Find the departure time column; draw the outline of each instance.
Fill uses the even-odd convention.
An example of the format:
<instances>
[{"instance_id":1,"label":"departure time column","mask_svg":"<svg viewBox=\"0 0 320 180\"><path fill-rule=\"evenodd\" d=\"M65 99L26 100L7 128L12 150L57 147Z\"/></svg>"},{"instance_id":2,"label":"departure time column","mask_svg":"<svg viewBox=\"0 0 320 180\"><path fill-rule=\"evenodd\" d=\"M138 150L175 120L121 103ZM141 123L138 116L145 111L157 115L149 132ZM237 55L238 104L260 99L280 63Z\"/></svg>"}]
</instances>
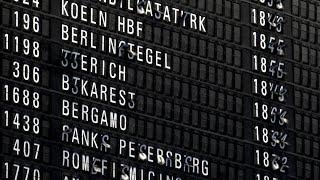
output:
<instances>
[{"instance_id":1,"label":"departure time column","mask_svg":"<svg viewBox=\"0 0 320 180\"><path fill-rule=\"evenodd\" d=\"M255 173L255 180L277 180L284 176L288 175L289 165L289 157L284 151L288 149L290 139L293 134L286 131L289 120L290 112L285 105L290 97L291 89L284 83L287 78L288 64L282 58L287 56L286 47L289 43L280 35L284 33L285 21L284 14L281 13L285 4L281 1L264 1L260 0L250 5L250 12L251 24L255 26L251 33L251 40L252 46L255 50L251 53L252 63L252 71L262 76L252 76L252 94L258 98L253 98L253 103L252 116L257 122L252 122L253 134L253 140L263 146L261 147L254 147L254 164L270 172L259 172Z\"/></svg>"}]
</instances>

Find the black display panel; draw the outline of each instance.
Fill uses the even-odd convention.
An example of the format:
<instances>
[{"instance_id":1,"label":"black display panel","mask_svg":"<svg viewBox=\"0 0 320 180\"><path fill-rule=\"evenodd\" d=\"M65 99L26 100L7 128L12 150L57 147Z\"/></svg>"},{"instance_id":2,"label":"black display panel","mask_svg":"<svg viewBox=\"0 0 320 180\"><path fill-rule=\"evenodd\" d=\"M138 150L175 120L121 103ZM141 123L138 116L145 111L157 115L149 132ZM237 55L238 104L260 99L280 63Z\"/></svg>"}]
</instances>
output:
<instances>
[{"instance_id":1,"label":"black display panel","mask_svg":"<svg viewBox=\"0 0 320 180\"><path fill-rule=\"evenodd\" d=\"M0 0L0 7L0 130L0 179L13 180L175 180L320 180L320 175L320 122L320 2L316 0L21 0Z\"/></svg>"}]
</instances>

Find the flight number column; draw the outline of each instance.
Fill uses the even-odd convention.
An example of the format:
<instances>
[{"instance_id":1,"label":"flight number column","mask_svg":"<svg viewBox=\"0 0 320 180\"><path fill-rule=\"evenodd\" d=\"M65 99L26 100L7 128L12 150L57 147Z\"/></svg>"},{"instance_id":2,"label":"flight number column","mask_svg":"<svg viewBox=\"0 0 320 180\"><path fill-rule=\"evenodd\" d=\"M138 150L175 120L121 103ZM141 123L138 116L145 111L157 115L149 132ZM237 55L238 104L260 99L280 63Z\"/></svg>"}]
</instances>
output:
<instances>
[{"instance_id":1,"label":"flight number column","mask_svg":"<svg viewBox=\"0 0 320 180\"><path fill-rule=\"evenodd\" d=\"M1 60L0 77L1 91L1 99L0 104L2 139L3 148L0 153L4 157L1 160L2 171L1 172L1 179L19 180L20 179L31 179L35 180L48 179L49 175L48 170L40 163L49 163L50 155L50 147L44 142L42 138L47 138L49 130L49 121L40 113L48 111L48 96L40 89L48 85L49 72L41 68L40 61L46 56L42 52L41 40L43 36L48 36L49 20L43 20L39 12L45 7L44 3L37 0L4 0L1 12L2 19L1 24L4 27L0 29L2 45L0 52Z\"/></svg>"}]
</instances>

